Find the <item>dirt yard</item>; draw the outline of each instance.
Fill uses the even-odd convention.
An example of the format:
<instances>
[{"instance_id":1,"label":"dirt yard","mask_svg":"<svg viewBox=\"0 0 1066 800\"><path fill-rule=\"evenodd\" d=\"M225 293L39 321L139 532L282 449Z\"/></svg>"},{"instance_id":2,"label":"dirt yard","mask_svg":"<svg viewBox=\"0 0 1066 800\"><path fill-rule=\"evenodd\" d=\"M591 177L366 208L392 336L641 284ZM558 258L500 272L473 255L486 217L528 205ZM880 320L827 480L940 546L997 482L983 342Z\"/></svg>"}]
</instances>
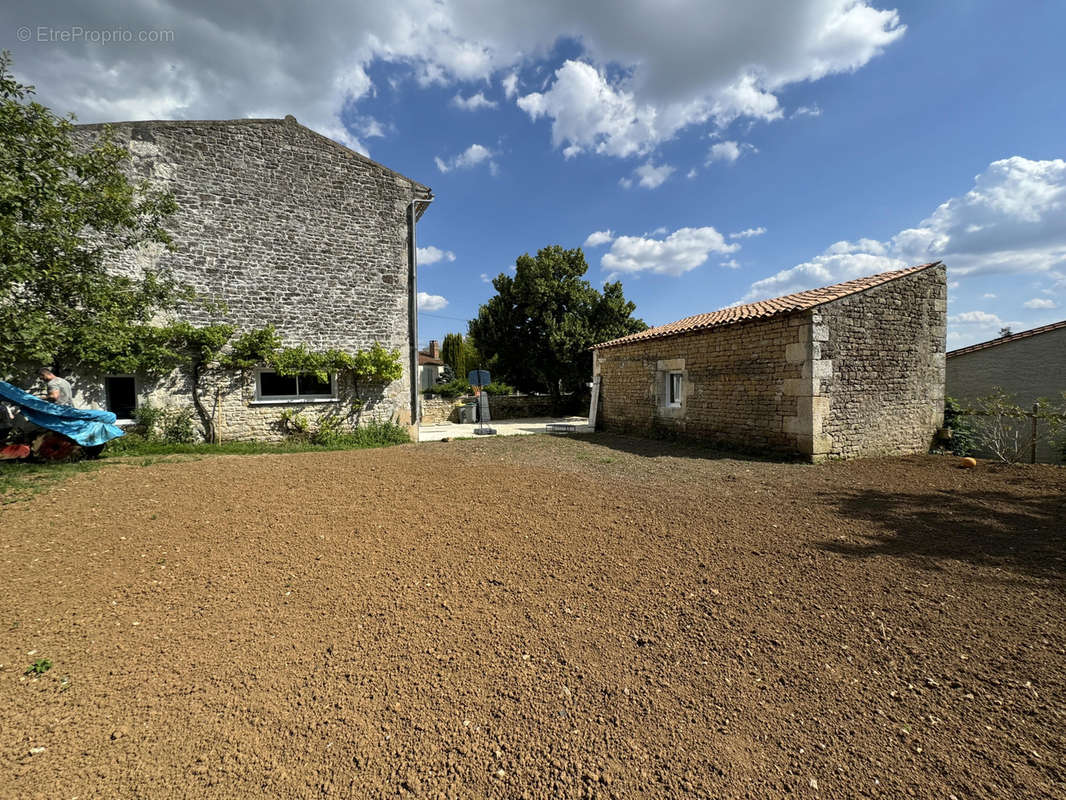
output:
<instances>
[{"instance_id":1,"label":"dirt yard","mask_svg":"<svg viewBox=\"0 0 1066 800\"><path fill-rule=\"evenodd\" d=\"M0 506L0 797L25 798L451 797L458 798L1066 798L1066 469L1046 467L956 469L954 458L923 457L808 466L739 459L623 438L514 437L364 451L188 460L81 473L28 501ZM23 672L42 657L54 665L39 677Z\"/></svg>"}]
</instances>

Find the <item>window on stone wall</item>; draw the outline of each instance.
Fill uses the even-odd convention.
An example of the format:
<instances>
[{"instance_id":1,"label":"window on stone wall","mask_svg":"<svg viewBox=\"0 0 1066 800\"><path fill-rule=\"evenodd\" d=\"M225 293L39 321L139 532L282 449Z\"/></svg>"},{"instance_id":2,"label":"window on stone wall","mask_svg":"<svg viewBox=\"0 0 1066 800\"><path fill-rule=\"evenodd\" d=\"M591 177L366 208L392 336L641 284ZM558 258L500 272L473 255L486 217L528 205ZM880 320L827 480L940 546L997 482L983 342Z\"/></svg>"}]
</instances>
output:
<instances>
[{"instance_id":1,"label":"window on stone wall","mask_svg":"<svg viewBox=\"0 0 1066 800\"><path fill-rule=\"evenodd\" d=\"M303 374L294 376L280 375L271 370L260 370L257 375L256 399L266 401L299 401L328 400L336 398L336 375L330 374L327 380L323 381L313 374Z\"/></svg>"},{"instance_id":2,"label":"window on stone wall","mask_svg":"<svg viewBox=\"0 0 1066 800\"><path fill-rule=\"evenodd\" d=\"M132 419L137 405L136 396L135 377L128 375L108 376L104 378L105 400L105 408L115 414L118 419Z\"/></svg>"},{"instance_id":3,"label":"window on stone wall","mask_svg":"<svg viewBox=\"0 0 1066 800\"><path fill-rule=\"evenodd\" d=\"M666 403L667 407L680 407L682 404L682 372L671 372L667 374L666 399Z\"/></svg>"}]
</instances>

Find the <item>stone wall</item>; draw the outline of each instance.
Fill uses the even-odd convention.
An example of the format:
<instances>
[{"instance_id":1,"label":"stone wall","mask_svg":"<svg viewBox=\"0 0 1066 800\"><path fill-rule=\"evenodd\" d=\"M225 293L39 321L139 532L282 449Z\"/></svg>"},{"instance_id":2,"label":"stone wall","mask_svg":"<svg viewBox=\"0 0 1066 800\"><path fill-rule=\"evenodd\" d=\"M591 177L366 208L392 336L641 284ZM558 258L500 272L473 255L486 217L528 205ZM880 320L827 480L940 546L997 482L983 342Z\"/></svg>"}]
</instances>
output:
<instances>
[{"instance_id":1,"label":"stone wall","mask_svg":"<svg viewBox=\"0 0 1066 800\"><path fill-rule=\"evenodd\" d=\"M535 395L490 396L490 413L493 420L504 420L552 417L551 397ZM459 422L458 407L465 403L474 402L474 397L445 398L429 395L422 395L422 421L425 425L448 421ZM563 397L562 415L579 414L587 414L587 405L582 409L582 400L572 397Z\"/></svg>"},{"instance_id":2,"label":"stone wall","mask_svg":"<svg viewBox=\"0 0 1066 800\"><path fill-rule=\"evenodd\" d=\"M944 350L946 315L946 284L944 267L933 267L802 312L597 350L593 372L602 378L598 425L607 430L706 440L741 449L804 455L811 460L926 452L942 422L944 387ZM666 404L667 380L672 371L682 373L681 404L675 408Z\"/></svg>"},{"instance_id":3,"label":"stone wall","mask_svg":"<svg viewBox=\"0 0 1066 800\"><path fill-rule=\"evenodd\" d=\"M820 433L827 439L827 456L848 458L885 454L896 455L928 452L943 418L947 289L945 267L937 266L896 279L867 290L820 306L815 314L814 343L821 366L815 361L815 371L821 375L818 396L829 398Z\"/></svg>"},{"instance_id":4,"label":"stone wall","mask_svg":"<svg viewBox=\"0 0 1066 800\"><path fill-rule=\"evenodd\" d=\"M1062 393L1066 391L1066 327L1007 342L990 347L948 357L946 365L946 394L966 404L979 397L989 394L997 387L1012 395L1015 403L1028 410L1037 399L1061 400ZM1046 463L1062 463L1062 454L1041 440L1037 449L1037 460Z\"/></svg>"},{"instance_id":5,"label":"stone wall","mask_svg":"<svg viewBox=\"0 0 1066 800\"><path fill-rule=\"evenodd\" d=\"M601 391L597 425L606 430L707 440L738 448L793 453L801 451L800 433L787 422L797 416L797 397L785 391L787 381L797 381L802 377L803 365L785 360L786 347L800 344L810 333L803 314L616 346L596 351L594 373L601 376ZM682 397L679 409L665 406L667 375L675 370L682 373Z\"/></svg>"},{"instance_id":6,"label":"stone wall","mask_svg":"<svg viewBox=\"0 0 1066 800\"><path fill-rule=\"evenodd\" d=\"M351 414L350 387L338 386L338 400L320 404L255 404L254 374L216 375L204 397L213 399L216 384L226 390L222 405L222 434L227 439L276 438L270 423L288 405L317 413L341 413L350 423L372 418L411 422L409 356L407 207L413 198L429 195L424 187L288 119L284 120L118 123L112 126L116 139L132 151L131 173L173 193L179 210L168 226L174 236L176 253L148 247L126 257L115 268L135 273L147 267L165 266L207 298L224 303L221 312L194 302L181 309L180 316L196 324L228 322L241 331L273 324L286 345L304 344L313 349L339 348L350 352L379 343L402 352L403 377L387 386L371 388L363 413ZM157 381L138 376L139 396L172 405L191 405L188 380L178 373ZM79 126L76 134L88 140L100 134L100 126Z\"/></svg>"}]
</instances>

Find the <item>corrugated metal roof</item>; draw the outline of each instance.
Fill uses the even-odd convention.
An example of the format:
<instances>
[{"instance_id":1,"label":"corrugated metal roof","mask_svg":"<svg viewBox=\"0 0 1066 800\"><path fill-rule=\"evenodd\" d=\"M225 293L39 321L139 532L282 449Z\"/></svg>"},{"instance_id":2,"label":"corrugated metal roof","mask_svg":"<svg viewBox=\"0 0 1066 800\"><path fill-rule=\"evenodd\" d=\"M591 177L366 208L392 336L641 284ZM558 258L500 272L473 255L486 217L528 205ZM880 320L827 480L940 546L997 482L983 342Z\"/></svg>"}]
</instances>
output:
<instances>
[{"instance_id":1,"label":"corrugated metal roof","mask_svg":"<svg viewBox=\"0 0 1066 800\"><path fill-rule=\"evenodd\" d=\"M592 349L600 349L677 335L754 320L759 320L811 309L825 303L843 298L883 284L892 280L936 266L942 262L930 263L852 280L827 287L819 288L758 302L728 307L712 312L688 317L678 321L595 345Z\"/></svg>"},{"instance_id":2,"label":"corrugated metal roof","mask_svg":"<svg viewBox=\"0 0 1066 800\"><path fill-rule=\"evenodd\" d=\"M1066 328L1066 319L1058 322L1053 323L1017 333L961 348L949 352L945 355L948 358L992 347L1060 329Z\"/></svg>"}]
</instances>

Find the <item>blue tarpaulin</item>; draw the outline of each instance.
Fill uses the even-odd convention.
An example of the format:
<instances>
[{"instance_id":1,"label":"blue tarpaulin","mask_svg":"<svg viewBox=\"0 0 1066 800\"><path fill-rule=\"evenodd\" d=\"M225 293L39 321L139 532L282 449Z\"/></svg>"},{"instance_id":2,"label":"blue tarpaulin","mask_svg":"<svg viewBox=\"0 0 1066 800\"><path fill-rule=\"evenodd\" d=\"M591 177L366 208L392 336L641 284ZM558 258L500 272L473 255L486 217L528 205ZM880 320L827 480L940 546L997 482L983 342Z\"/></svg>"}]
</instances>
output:
<instances>
[{"instance_id":1,"label":"blue tarpaulin","mask_svg":"<svg viewBox=\"0 0 1066 800\"><path fill-rule=\"evenodd\" d=\"M115 425L117 415L108 411L77 408L56 404L24 391L4 381L0 381L0 397L18 406L29 421L41 427L63 434L83 446L101 445L124 434L123 430Z\"/></svg>"}]
</instances>

